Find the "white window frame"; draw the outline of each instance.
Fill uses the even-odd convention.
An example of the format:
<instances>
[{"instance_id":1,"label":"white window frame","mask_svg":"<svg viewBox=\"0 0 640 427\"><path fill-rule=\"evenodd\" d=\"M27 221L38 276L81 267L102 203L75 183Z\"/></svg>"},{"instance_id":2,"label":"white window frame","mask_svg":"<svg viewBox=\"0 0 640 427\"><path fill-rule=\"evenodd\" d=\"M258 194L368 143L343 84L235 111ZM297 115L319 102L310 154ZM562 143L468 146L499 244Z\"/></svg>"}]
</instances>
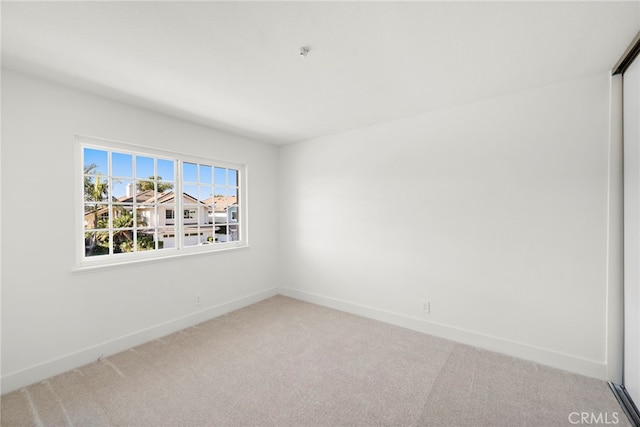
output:
<instances>
[{"instance_id":1,"label":"white window frame","mask_svg":"<svg viewBox=\"0 0 640 427\"><path fill-rule=\"evenodd\" d=\"M140 145L120 142L77 134L75 151L76 155L76 170L75 176L76 199L75 203L77 215L76 226L76 242L77 252L75 269L79 270L118 265L190 255L221 252L248 246L247 207L247 169L245 164L223 161ZM175 197L175 202L173 206L175 221L175 247L137 252L90 256L85 256L84 193L84 147L166 159L175 159L175 195L183 193L182 167L183 163L193 163L237 170L238 204L240 220L238 224L240 232L239 240L192 246L185 246L182 238L185 233L183 215L175 215L176 212L183 212L193 207L183 205L182 197Z\"/></svg>"}]
</instances>

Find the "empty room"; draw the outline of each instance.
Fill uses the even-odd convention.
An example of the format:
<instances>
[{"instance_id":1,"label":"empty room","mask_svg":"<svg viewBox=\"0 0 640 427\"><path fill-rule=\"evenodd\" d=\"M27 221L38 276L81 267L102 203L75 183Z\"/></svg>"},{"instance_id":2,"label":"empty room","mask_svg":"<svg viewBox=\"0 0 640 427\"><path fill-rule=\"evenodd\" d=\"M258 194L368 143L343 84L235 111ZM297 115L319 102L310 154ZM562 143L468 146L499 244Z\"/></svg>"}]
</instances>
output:
<instances>
[{"instance_id":1,"label":"empty room","mask_svg":"<svg viewBox=\"0 0 640 427\"><path fill-rule=\"evenodd\" d=\"M1 426L44 426L477 426L640 425L640 198L640 1L595 1L1 1Z\"/></svg>"}]
</instances>

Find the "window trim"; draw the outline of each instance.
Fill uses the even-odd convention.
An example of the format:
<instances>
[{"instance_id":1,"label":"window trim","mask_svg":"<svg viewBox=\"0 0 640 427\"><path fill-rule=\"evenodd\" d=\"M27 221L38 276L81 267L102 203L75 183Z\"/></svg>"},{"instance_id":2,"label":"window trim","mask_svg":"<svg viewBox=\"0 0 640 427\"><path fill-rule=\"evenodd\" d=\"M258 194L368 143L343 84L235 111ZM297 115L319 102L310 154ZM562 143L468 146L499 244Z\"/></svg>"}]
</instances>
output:
<instances>
[{"instance_id":1,"label":"window trim","mask_svg":"<svg viewBox=\"0 0 640 427\"><path fill-rule=\"evenodd\" d=\"M97 137L82 135L75 135L74 157L76 170L73 175L75 192L74 209L76 213L75 235L76 247L76 264L73 270L82 270L113 266L192 255L218 253L248 247L247 170L246 164L219 160L180 152L165 150L138 144L126 143ZM177 238L175 248L89 257L85 257L84 200L84 188L83 184L84 176L83 151L84 147L115 151L147 156L167 158L176 160L175 169L176 194L181 194L183 185L182 178L182 166L184 162L209 165L219 167L238 170L238 190L240 239L236 241L202 245L184 246L182 240ZM175 214L189 208L183 204L181 199L176 198L177 203L174 205L174 216L176 215L175 236L183 236L184 225L181 216Z\"/></svg>"}]
</instances>

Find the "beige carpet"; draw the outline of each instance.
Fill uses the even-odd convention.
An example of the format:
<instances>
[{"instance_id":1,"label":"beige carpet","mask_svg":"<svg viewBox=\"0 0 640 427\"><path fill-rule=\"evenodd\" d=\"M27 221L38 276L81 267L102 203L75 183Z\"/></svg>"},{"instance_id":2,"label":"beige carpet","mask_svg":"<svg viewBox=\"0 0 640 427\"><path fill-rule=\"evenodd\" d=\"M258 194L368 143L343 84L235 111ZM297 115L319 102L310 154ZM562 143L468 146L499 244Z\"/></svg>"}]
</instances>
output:
<instances>
[{"instance_id":1,"label":"beige carpet","mask_svg":"<svg viewBox=\"0 0 640 427\"><path fill-rule=\"evenodd\" d=\"M605 382L458 344L412 331L281 296L277 296L196 326L2 396L1 426L414 426L569 426L580 417L571 413L593 413L603 421L617 419L620 425L629 425L620 407Z\"/></svg>"}]
</instances>

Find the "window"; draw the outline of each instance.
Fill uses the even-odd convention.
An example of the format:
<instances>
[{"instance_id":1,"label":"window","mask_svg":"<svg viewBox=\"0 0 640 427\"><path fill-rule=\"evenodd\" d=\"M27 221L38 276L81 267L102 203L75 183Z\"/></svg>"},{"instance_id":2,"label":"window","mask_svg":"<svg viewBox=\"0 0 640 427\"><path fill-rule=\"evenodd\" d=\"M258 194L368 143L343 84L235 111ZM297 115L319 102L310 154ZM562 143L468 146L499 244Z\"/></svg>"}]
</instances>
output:
<instances>
[{"instance_id":1,"label":"window","mask_svg":"<svg viewBox=\"0 0 640 427\"><path fill-rule=\"evenodd\" d=\"M246 230L240 219L245 216L241 198L244 169L242 165L227 163L132 145L81 137L79 141L82 163L79 181L83 187L81 233L82 241L79 259L81 265L111 264L149 258L153 258L242 246L246 244ZM182 217L176 217L176 212L183 212Z\"/></svg>"}]
</instances>

